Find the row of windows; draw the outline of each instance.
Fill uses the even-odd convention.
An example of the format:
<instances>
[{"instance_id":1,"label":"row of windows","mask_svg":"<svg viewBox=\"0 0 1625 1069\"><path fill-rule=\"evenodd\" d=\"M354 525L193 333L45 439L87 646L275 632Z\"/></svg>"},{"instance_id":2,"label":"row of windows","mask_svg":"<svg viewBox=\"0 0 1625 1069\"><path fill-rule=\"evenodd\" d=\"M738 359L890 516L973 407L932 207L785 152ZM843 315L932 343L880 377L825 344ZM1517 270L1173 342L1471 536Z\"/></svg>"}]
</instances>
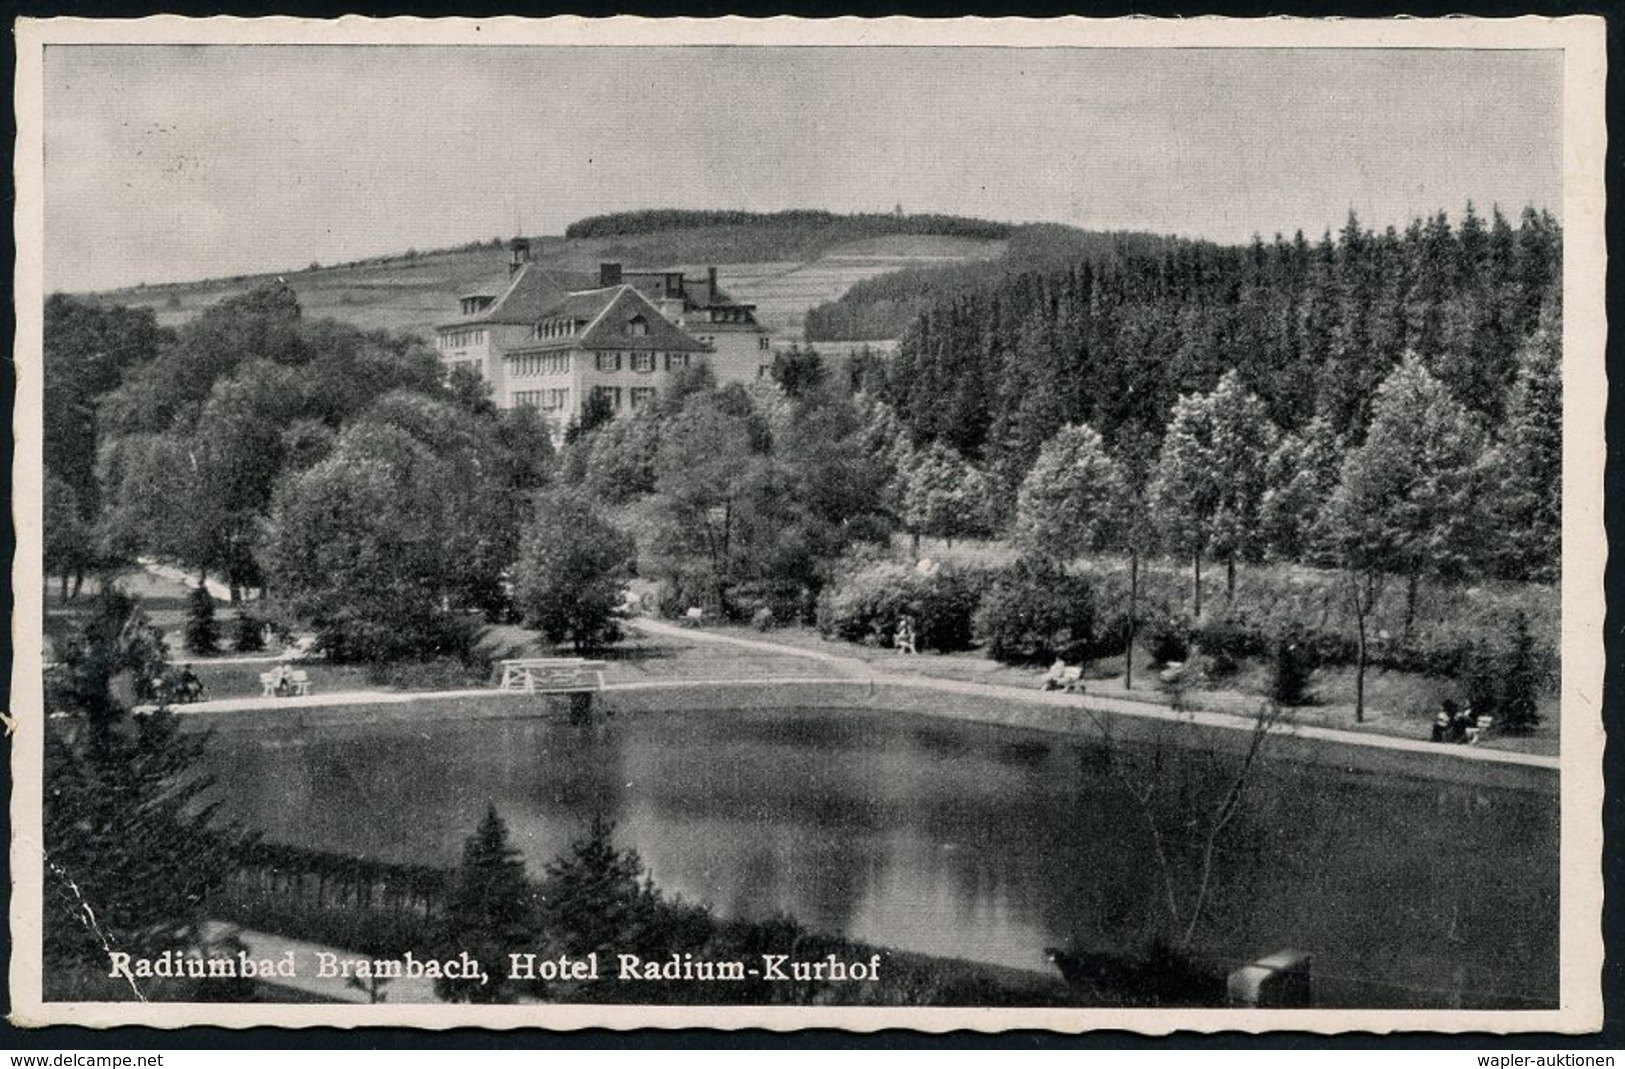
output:
<instances>
[{"instance_id":1,"label":"row of windows","mask_svg":"<svg viewBox=\"0 0 1625 1069\"><path fill-rule=\"evenodd\" d=\"M552 353L548 354L523 354L508 357L511 375L526 376L546 374L567 374L570 370L570 357L568 353Z\"/></svg>"},{"instance_id":2,"label":"row of windows","mask_svg":"<svg viewBox=\"0 0 1625 1069\"><path fill-rule=\"evenodd\" d=\"M538 408L547 411L557 411L567 409L569 405L569 389L546 389L548 390L515 391L512 396L516 406Z\"/></svg>"},{"instance_id":3,"label":"row of windows","mask_svg":"<svg viewBox=\"0 0 1625 1069\"><path fill-rule=\"evenodd\" d=\"M579 320L572 320L552 319L538 323L533 330L533 336L537 338L551 338L576 335L581 324Z\"/></svg>"},{"instance_id":4,"label":"row of windows","mask_svg":"<svg viewBox=\"0 0 1625 1069\"><path fill-rule=\"evenodd\" d=\"M622 405L622 388L614 386L597 386L593 388L594 396L607 404L611 411L620 412ZM633 412L639 410L654 400L657 391L652 387L630 387L628 391L628 401Z\"/></svg>"},{"instance_id":5,"label":"row of windows","mask_svg":"<svg viewBox=\"0 0 1625 1069\"><path fill-rule=\"evenodd\" d=\"M445 332L438 337L442 349L462 348L467 346L485 344L486 332L484 328Z\"/></svg>"},{"instance_id":6,"label":"row of windows","mask_svg":"<svg viewBox=\"0 0 1625 1069\"><path fill-rule=\"evenodd\" d=\"M596 355L596 369L600 372L619 372L625 362L634 372L652 372L657 370L658 362L663 355L665 369L669 371L689 367L689 353L672 353L660 354L652 352L636 352L626 353L617 352L601 352Z\"/></svg>"},{"instance_id":7,"label":"row of windows","mask_svg":"<svg viewBox=\"0 0 1625 1069\"><path fill-rule=\"evenodd\" d=\"M709 321L715 323L747 323L753 321L748 311L741 308L729 308L725 309L710 309Z\"/></svg>"},{"instance_id":8,"label":"row of windows","mask_svg":"<svg viewBox=\"0 0 1625 1069\"><path fill-rule=\"evenodd\" d=\"M770 336L766 335L758 336L758 349L761 351L767 351L771 350L772 344L772 340ZM714 345L715 341L715 336L699 336L697 340L709 345Z\"/></svg>"}]
</instances>

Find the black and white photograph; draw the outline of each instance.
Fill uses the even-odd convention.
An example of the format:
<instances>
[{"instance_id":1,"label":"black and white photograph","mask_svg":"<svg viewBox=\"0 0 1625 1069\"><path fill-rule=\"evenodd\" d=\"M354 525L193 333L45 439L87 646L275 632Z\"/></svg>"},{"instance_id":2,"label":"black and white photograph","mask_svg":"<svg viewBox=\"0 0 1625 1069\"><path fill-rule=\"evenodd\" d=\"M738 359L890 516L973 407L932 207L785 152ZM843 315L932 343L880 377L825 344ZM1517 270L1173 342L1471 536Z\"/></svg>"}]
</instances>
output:
<instances>
[{"instance_id":1,"label":"black and white photograph","mask_svg":"<svg viewBox=\"0 0 1625 1069\"><path fill-rule=\"evenodd\" d=\"M16 347L11 988L15 1023L1129 1029L1583 1031L1601 1027L1603 24L1600 18L1377 21L213 20L19 22Z\"/></svg>"}]
</instances>

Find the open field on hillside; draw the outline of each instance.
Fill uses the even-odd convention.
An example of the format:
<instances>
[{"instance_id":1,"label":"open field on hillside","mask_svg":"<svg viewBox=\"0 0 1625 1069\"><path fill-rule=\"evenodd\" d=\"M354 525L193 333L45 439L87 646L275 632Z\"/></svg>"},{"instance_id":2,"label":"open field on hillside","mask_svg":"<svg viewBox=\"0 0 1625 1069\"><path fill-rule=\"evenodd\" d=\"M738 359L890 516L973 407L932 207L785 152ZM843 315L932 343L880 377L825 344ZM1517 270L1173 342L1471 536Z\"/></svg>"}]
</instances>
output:
<instances>
[{"instance_id":1,"label":"open field on hillside","mask_svg":"<svg viewBox=\"0 0 1625 1069\"><path fill-rule=\"evenodd\" d=\"M682 267L694 274L715 263L723 286L738 300L757 304L762 321L780 333L799 338L807 309L837 298L857 281L904 268L996 259L1007 245L1004 241L910 235L868 238L810 252L810 258L792 258L801 250L786 248L786 259L707 260L706 251L728 252L729 244L715 239L683 241L664 234L641 237L570 239L555 237L532 239L533 257L545 269L577 273L583 286L593 284L600 261L617 260L635 267ZM364 328L423 333L455 313L457 297L464 293L501 286L509 256L505 246L487 245L476 248L382 259L351 265L309 268L292 272L130 288L100 294L116 304L154 309L162 325L177 326L192 319L206 307L280 277L294 289L308 318L332 318Z\"/></svg>"}]
</instances>

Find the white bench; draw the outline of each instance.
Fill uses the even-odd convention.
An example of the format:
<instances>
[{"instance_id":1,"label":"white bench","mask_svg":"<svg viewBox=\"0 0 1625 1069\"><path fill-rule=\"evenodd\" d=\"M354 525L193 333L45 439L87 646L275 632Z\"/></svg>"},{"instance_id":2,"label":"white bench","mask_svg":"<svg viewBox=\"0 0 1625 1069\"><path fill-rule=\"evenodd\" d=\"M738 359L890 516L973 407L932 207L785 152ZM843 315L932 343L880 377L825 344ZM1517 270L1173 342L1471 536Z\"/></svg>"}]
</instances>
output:
<instances>
[{"instance_id":1,"label":"white bench","mask_svg":"<svg viewBox=\"0 0 1625 1069\"><path fill-rule=\"evenodd\" d=\"M501 660L503 672L500 687L505 690L517 689L532 693L593 692L602 690L604 686L603 671L607 662L572 658L518 658Z\"/></svg>"},{"instance_id":2,"label":"white bench","mask_svg":"<svg viewBox=\"0 0 1625 1069\"><path fill-rule=\"evenodd\" d=\"M308 672L303 669L284 673L276 671L261 673L259 677L262 687L262 697L275 697L288 695L309 696L311 687Z\"/></svg>"}]
</instances>

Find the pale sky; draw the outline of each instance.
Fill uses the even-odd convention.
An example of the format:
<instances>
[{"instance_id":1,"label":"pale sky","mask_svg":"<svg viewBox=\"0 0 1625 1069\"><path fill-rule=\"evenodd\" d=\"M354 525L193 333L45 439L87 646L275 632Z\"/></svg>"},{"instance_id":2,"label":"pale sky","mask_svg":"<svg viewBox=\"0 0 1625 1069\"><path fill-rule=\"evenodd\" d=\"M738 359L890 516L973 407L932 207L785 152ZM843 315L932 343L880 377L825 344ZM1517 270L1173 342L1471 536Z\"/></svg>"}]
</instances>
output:
<instances>
[{"instance_id":1,"label":"pale sky","mask_svg":"<svg viewBox=\"0 0 1625 1069\"><path fill-rule=\"evenodd\" d=\"M46 290L82 290L288 269L513 234L557 233L583 215L648 207L936 211L1009 221L1052 221L1099 229L1134 229L1231 241L1340 226L1351 206L1377 227L1443 208L1455 219L1470 198L1485 216L1496 202L1513 218L1526 203L1561 212L1561 51L1196 50L698 47L676 48L209 46L50 46L45 55Z\"/></svg>"}]
</instances>

